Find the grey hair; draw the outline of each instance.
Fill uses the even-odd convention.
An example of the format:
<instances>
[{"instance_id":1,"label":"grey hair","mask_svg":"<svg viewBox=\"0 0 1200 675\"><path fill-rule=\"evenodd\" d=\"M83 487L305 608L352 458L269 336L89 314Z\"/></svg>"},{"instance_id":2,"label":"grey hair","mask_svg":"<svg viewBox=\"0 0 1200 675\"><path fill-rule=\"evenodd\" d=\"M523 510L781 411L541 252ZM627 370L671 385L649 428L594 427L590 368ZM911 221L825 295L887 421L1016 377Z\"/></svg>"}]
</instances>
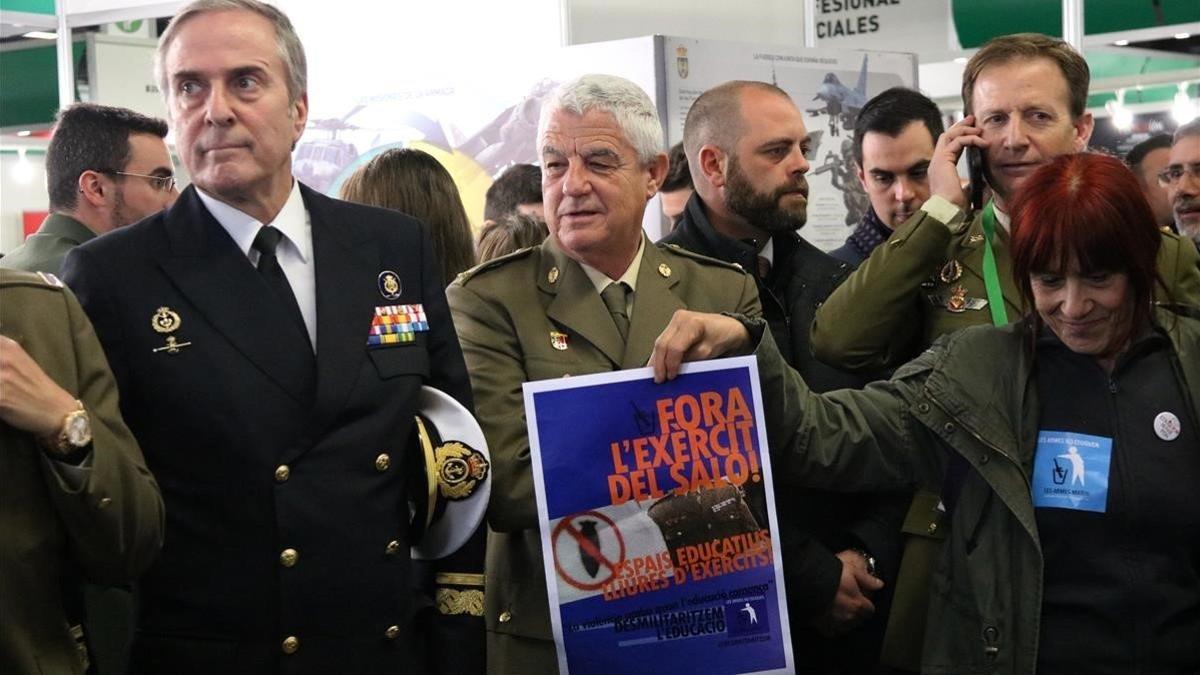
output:
<instances>
[{"instance_id":1,"label":"grey hair","mask_svg":"<svg viewBox=\"0 0 1200 675\"><path fill-rule=\"evenodd\" d=\"M1179 126L1175 131L1172 138L1172 144L1179 143L1184 137L1200 136L1200 118L1197 118L1187 123Z\"/></svg>"},{"instance_id":2,"label":"grey hair","mask_svg":"<svg viewBox=\"0 0 1200 675\"><path fill-rule=\"evenodd\" d=\"M264 17L274 28L278 52L287 73L289 103L295 103L307 90L307 73L306 58L303 46L291 22L283 12L274 6L255 0L196 0L180 10L173 18L159 39L154 60L154 76L165 99L171 98L165 70L165 56L182 25L190 19L205 13L224 11L246 11Z\"/></svg>"},{"instance_id":3,"label":"grey hair","mask_svg":"<svg viewBox=\"0 0 1200 675\"><path fill-rule=\"evenodd\" d=\"M555 111L562 110L581 116L591 109L611 114L644 165L650 165L664 149L664 134L657 112L652 101L642 88L627 79L612 75L598 74L588 74L563 84L556 89L542 106L537 138L540 140L545 132L550 117Z\"/></svg>"}]
</instances>

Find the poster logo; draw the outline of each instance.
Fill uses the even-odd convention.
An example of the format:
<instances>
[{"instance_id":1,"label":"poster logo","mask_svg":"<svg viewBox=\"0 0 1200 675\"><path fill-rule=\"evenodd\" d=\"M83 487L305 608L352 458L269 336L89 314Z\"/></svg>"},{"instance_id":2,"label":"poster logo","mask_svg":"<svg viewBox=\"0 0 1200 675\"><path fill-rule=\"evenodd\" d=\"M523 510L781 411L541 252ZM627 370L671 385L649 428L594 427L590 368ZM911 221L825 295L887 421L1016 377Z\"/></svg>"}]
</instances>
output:
<instances>
[{"instance_id":1,"label":"poster logo","mask_svg":"<svg viewBox=\"0 0 1200 675\"><path fill-rule=\"evenodd\" d=\"M681 79L686 79L689 74L688 51L686 47L681 45L676 48L676 53L677 57L676 61L678 73Z\"/></svg>"},{"instance_id":2,"label":"poster logo","mask_svg":"<svg viewBox=\"0 0 1200 675\"><path fill-rule=\"evenodd\" d=\"M725 608L725 614L727 619L728 633L731 637L735 636L752 635L770 632L770 624L766 599L760 596L753 598L741 598L728 601Z\"/></svg>"}]
</instances>

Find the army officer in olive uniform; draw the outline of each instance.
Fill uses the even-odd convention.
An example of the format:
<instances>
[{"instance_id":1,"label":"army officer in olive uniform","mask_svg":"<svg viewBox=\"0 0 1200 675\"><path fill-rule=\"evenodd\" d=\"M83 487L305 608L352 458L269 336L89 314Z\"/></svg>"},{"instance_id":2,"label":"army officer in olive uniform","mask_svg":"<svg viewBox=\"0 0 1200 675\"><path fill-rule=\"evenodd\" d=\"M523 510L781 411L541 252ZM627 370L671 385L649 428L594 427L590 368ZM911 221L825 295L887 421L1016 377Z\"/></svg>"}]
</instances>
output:
<instances>
[{"instance_id":1,"label":"army officer in olive uniform","mask_svg":"<svg viewBox=\"0 0 1200 675\"><path fill-rule=\"evenodd\" d=\"M0 485L0 581L0 673L84 673L89 660L80 624L82 582L127 583L137 577L155 558L163 538L163 501L134 438L119 414L116 383L91 325L73 295L55 277L0 269Z\"/></svg>"},{"instance_id":2,"label":"army officer in olive uniform","mask_svg":"<svg viewBox=\"0 0 1200 675\"><path fill-rule=\"evenodd\" d=\"M477 413L492 453L494 476L488 518L492 531L488 546L485 619L488 630L488 670L492 673L554 673L557 663L549 616L522 394L522 382L645 366L656 338L676 310L686 308L759 316L761 312L754 280L737 267L670 247L660 248L650 243L640 228L645 207L665 177L667 163L658 115L646 94L634 83L612 76L589 75L561 86L544 106L537 139L543 162L543 198L551 236L544 244L490 262L461 275L447 292L474 389Z\"/></svg>"}]
</instances>

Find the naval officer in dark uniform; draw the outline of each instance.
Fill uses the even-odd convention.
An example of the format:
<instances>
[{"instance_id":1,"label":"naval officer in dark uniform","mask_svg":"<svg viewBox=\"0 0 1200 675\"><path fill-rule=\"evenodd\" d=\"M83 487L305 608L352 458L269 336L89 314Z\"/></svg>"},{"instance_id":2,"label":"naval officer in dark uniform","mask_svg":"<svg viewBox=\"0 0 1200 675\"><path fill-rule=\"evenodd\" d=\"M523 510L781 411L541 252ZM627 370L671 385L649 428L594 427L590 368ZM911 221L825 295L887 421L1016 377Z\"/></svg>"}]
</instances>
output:
<instances>
[{"instance_id":1,"label":"naval officer in dark uniform","mask_svg":"<svg viewBox=\"0 0 1200 675\"><path fill-rule=\"evenodd\" d=\"M412 462L414 409L423 383L441 389L470 406L469 384L427 232L420 223L393 212L331 200L296 182L291 171L291 150L306 126L307 108L304 52L286 15L254 0L201 0L181 10L161 37L155 62L181 158L194 182L168 211L82 246L67 257L64 274L92 319L118 380L123 412L163 490L168 517L163 554L141 581L139 622L132 658L134 672L211 673L422 672L410 634L418 601L410 589L409 500L424 484ZM480 649L482 632L464 628L458 642L464 656Z\"/></svg>"}]
</instances>

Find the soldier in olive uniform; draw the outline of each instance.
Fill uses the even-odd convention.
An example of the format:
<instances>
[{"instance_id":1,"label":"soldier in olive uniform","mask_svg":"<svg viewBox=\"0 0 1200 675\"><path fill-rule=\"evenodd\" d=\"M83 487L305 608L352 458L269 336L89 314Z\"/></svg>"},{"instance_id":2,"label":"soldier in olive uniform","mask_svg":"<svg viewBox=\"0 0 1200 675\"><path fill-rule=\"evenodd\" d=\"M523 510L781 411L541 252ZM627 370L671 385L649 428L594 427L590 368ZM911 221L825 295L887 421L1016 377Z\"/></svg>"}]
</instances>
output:
<instances>
[{"instance_id":1,"label":"soldier in olive uniform","mask_svg":"<svg viewBox=\"0 0 1200 675\"><path fill-rule=\"evenodd\" d=\"M929 169L932 197L840 286L817 312L812 329L812 347L818 359L849 370L872 371L894 368L913 358L940 336L973 325L1008 322L1025 314L1012 277L1006 208L1012 196L1038 167L1063 154L1085 151L1095 123L1085 107L1090 76L1086 60L1063 41L1038 34L1016 34L993 39L972 58L964 71L963 94L967 116L940 136ZM901 565L884 654L886 664L918 669L929 577L935 563L945 510L937 493L945 486L928 486L916 496L902 527L911 537ZM1200 281L1196 251L1173 234L1164 234L1157 267L1163 285L1157 299L1200 306ZM983 152L983 170L995 199L968 218L968 202L955 167L961 153L970 146Z\"/></svg>"},{"instance_id":2,"label":"soldier in olive uniform","mask_svg":"<svg viewBox=\"0 0 1200 675\"><path fill-rule=\"evenodd\" d=\"M645 207L665 177L667 163L658 116L648 96L633 83L613 76L589 75L562 86L544 107L537 140L543 159L543 197L551 236L544 244L490 262L463 274L447 292L475 392L476 410L492 453L494 477L488 520L492 530L488 550L485 618L488 630L488 670L493 673L554 673L557 661L549 615L521 385L528 381L645 366L656 338L676 310L687 308L759 316L761 312L754 280L737 267L683 251L651 244L640 228Z\"/></svg>"},{"instance_id":3,"label":"soldier in olive uniform","mask_svg":"<svg viewBox=\"0 0 1200 675\"><path fill-rule=\"evenodd\" d=\"M0 574L5 590L0 595L0 672L83 673L89 666L80 625L82 582L129 583L148 566L161 547L164 524L163 501L134 438L118 412L116 383L91 325L74 296L54 277L0 269L0 478L0 529L5 543L0 548Z\"/></svg>"}]
</instances>

